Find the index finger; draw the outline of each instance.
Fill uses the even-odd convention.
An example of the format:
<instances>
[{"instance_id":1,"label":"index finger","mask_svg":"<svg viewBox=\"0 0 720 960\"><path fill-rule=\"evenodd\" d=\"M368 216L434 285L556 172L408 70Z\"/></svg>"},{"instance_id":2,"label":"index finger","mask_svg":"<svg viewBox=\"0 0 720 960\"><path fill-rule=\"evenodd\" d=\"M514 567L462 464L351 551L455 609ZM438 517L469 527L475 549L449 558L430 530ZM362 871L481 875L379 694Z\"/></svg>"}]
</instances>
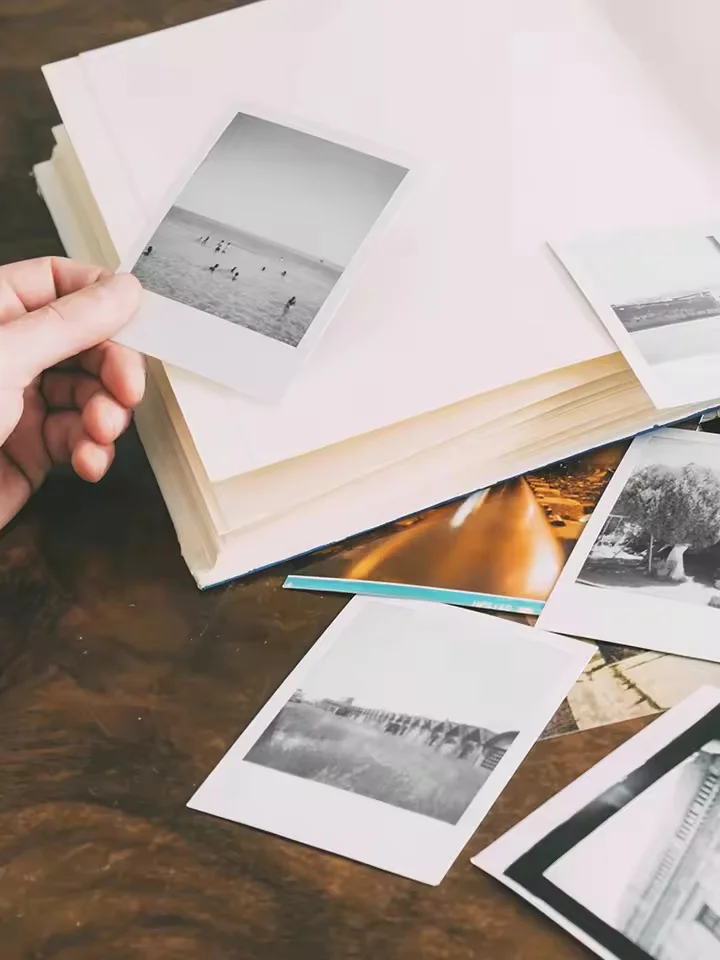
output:
<instances>
[{"instance_id":1,"label":"index finger","mask_svg":"<svg viewBox=\"0 0 720 960\"><path fill-rule=\"evenodd\" d=\"M139 282L130 275L111 275L96 282L0 325L0 382L25 386L42 372L113 337L133 316L139 304L141 288Z\"/></svg>"}]
</instances>

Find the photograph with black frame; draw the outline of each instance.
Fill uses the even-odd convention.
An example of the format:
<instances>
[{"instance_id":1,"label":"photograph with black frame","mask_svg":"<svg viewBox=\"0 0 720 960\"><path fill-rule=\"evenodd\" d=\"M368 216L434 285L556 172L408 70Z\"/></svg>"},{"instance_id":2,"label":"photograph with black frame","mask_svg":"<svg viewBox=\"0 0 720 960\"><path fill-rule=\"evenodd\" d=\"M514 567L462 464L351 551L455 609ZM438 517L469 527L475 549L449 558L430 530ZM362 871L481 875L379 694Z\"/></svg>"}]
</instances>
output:
<instances>
[{"instance_id":1,"label":"photograph with black frame","mask_svg":"<svg viewBox=\"0 0 720 960\"><path fill-rule=\"evenodd\" d=\"M619 960L710 960L720 955L720 690L706 686L620 748L474 859L474 863L524 896L602 956Z\"/></svg>"}]
</instances>

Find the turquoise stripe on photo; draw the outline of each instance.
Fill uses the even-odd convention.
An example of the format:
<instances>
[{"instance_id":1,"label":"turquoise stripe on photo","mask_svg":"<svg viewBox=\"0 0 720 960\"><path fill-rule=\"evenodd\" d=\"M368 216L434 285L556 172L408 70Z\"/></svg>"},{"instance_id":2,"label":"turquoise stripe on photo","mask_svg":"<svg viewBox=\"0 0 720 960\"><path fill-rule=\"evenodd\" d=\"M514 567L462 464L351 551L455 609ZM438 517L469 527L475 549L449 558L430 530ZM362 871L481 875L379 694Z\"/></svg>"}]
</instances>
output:
<instances>
[{"instance_id":1,"label":"turquoise stripe on photo","mask_svg":"<svg viewBox=\"0 0 720 960\"><path fill-rule=\"evenodd\" d=\"M544 605L543 601L474 592L424 586L383 582L351 580L342 578L329 578L298 575L289 575L283 584L284 588L314 591L349 593L364 596L371 596L384 598L427 601L529 615L539 615Z\"/></svg>"}]
</instances>

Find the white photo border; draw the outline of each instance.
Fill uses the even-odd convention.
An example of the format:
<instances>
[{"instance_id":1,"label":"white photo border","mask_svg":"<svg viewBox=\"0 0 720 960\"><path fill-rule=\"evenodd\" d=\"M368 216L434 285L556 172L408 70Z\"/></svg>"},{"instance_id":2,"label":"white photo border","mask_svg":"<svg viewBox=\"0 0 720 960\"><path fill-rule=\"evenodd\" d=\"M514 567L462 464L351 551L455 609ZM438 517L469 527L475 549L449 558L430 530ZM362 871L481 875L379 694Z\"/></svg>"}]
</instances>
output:
<instances>
[{"instance_id":1,"label":"white photo border","mask_svg":"<svg viewBox=\"0 0 720 960\"><path fill-rule=\"evenodd\" d=\"M645 951L579 903L545 877L546 871L594 830L707 742L720 737L720 689L707 686L701 688L614 751L473 858L473 864L511 889L605 960L654 960Z\"/></svg>"},{"instance_id":2,"label":"white photo border","mask_svg":"<svg viewBox=\"0 0 720 960\"><path fill-rule=\"evenodd\" d=\"M259 712L189 801L190 808L240 823L430 885L439 884L542 732L597 648L581 641L544 634L535 628L466 609L414 601L354 597ZM245 756L303 682L305 676L345 632L352 621L371 605L404 609L438 620L440 633L451 630L453 621L465 621L471 616L482 633L520 636L529 644L542 644L566 654L566 662L545 689L539 691L532 715L455 826L357 794L299 778L244 761Z\"/></svg>"},{"instance_id":3,"label":"white photo border","mask_svg":"<svg viewBox=\"0 0 720 960\"><path fill-rule=\"evenodd\" d=\"M652 595L636 595L630 589L598 587L577 582L577 578L586 560L627 481L642 459L645 446L657 439L676 441L687 445L695 443L716 446L720 466L720 435L672 428L662 428L639 436L632 442L586 525L539 616L537 626L543 630L586 638L590 640L720 662L720 609L702 606Z\"/></svg>"},{"instance_id":4,"label":"white photo border","mask_svg":"<svg viewBox=\"0 0 720 960\"><path fill-rule=\"evenodd\" d=\"M335 131L305 119L255 103L235 101L211 123L196 152L158 205L137 239L122 258L117 273L130 273L149 242L196 171L237 115L241 114L291 129L357 151L402 168L407 172L345 268L297 346L293 347L196 308L145 290L141 307L134 318L114 339L119 343L266 403L279 401L337 312L380 236L390 226L420 177L420 164L416 159L358 137Z\"/></svg>"},{"instance_id":5,"label":"white photo border","mask_svg":"<svg viewBox=\"0 0 720 960\"><path fill-rule=\"evenodd\" d=\"M606 292L596 282L584 259L580 247L595 240L611 242L614 234L600 234L592 237L584 235L570 239L549 240L547 245L570 276L602 323L627 361L656 408L663 409L696 404L718 405L718 364L716 359L703 364L701 356L694 360L691 373L682 371L689 365L687 360L650 365L638 349L633 339L613 310ZM717 220L680 228L685 229L697 226L698 232L707 232L707 236L720 235L720 225ZM655 230L667 230L672 228L658 226ZM622 231L624 235L631 231Z\"/></svg>"}]
</instances>

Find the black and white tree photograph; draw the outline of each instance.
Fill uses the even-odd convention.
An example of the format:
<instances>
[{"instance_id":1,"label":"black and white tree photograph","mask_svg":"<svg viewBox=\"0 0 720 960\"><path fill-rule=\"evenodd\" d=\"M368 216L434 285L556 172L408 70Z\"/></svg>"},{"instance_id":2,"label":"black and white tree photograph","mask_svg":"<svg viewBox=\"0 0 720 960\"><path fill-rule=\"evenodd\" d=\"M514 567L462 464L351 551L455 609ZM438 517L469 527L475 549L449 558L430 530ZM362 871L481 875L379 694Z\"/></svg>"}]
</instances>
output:
<instances>
[{"instance_id":1,"label":"black and white tree photograph","mask_svg":"<svg viewBox=\"0 0 720 960\"><path fill-rule=\"evenodd\" d=\"M605 643L720 662L719 628L720 624L720 436L715 433L670 428L656 430L633 440L572 553L538 619L540 628Z\"/></svg>"},{"instance_id":2,"label":"black and white tree photograph","mask_svg":"<svg viewBox=\"0 0 720 960\"><path fill-rule=\"evenodd\" d=\"M578 581L600 587L637 591L683 602L705 605L720 603L720 443L699 445L675 440L669 443L654 443L647 446L647 454L633 469L592 547L578 576Z\"/></svg>"},{"instance_id":3,"label":"black and white tree photograph","mask_svg":"<svg viewBox=\"0 0 720 960\"><path fill-rule=\"evenodd\" d=\"M199 788L190 806L431 883L439 881L545 727L591 656L591 646L569 638L546 636L528 626L465 609L432 603L356 598L351 601Z\"/></svg>"}]
</instances>

